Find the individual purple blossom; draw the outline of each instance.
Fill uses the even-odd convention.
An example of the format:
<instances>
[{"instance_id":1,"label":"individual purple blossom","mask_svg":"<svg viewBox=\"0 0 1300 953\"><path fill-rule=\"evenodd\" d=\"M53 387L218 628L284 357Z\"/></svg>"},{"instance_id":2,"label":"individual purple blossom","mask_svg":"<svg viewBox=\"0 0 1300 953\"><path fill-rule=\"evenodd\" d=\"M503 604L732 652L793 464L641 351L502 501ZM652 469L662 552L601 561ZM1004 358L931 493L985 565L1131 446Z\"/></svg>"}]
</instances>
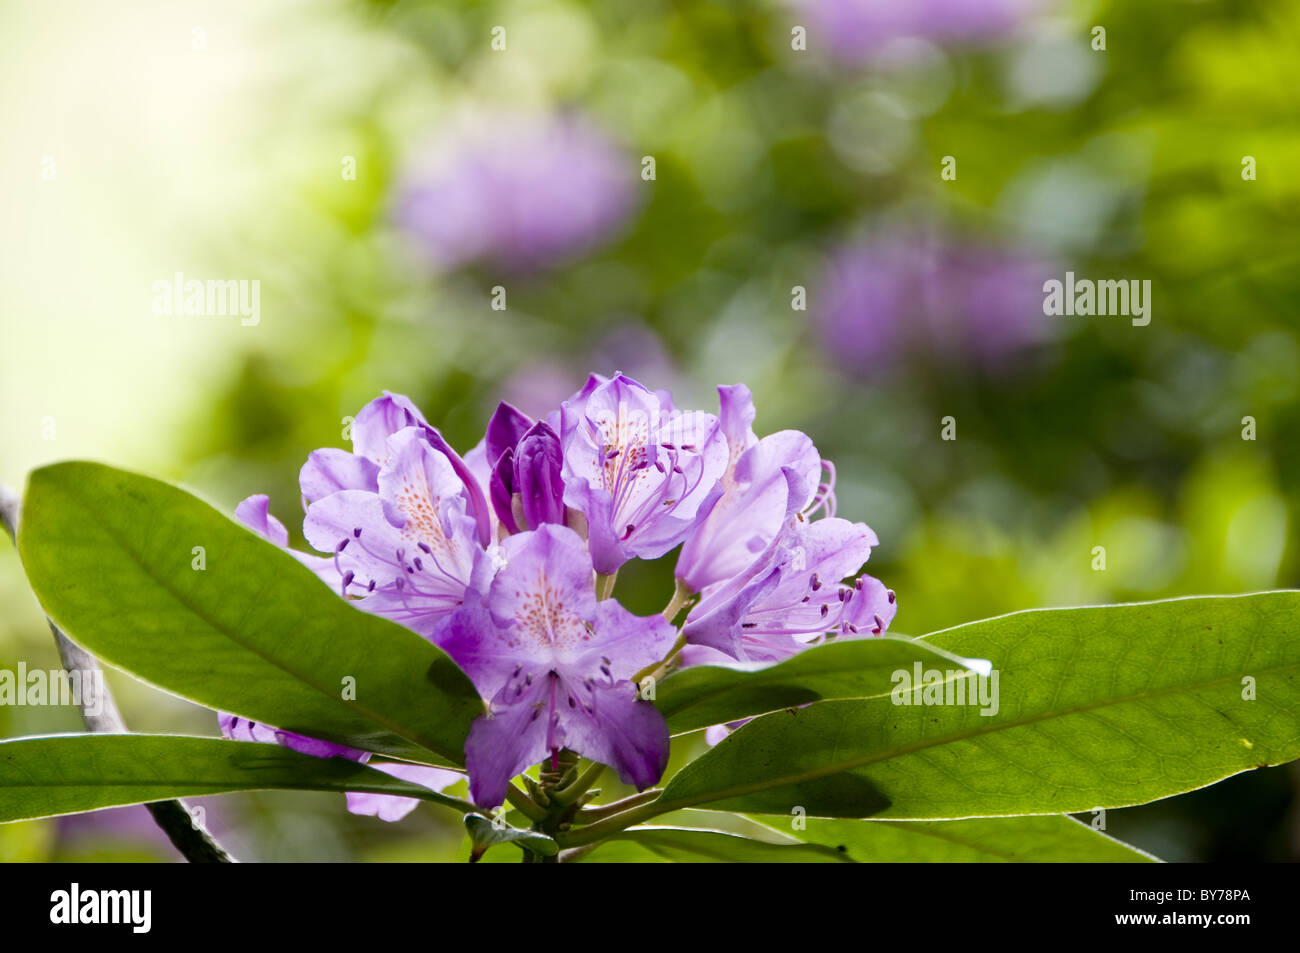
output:
<instances>
[{"instance_id":1,"label":"individual purple blossom","mask_svg":"<svg viewBox=\"0 0 1300 953\"><path fill-rule=\"evenodd\" d=\"M606 239L625 221L635 205L636 164L590 122L574 114L554 117L485 113L451 125L431 151L410 167L398 189L395 216L398 223L416 238L436 267L447 270L472 262L486 262L509 270L526 271L559 264L581 255Z\"/></svg>"},{"instance_id":2,"label":"individual purple blossom","mask_svg":"<svg viewBox=\"0 0 1300 953\"><path fill-rule=\"evenodd\" d=\"M219 724L223 735L226 739L278 744L310 756L322 758L339 757L365 764L382 772L440 793L464 777L460 772L429 766L395 762L370 762L371 753L281 730L228 713L219 713ZM397 795L349 792L346 796L349 813L376 817L389 822L401 820L419 804L419 799Z\"/></svg>"},{"instance_id":3,"label":"individual purple blossom","mask_svg":"<svg viewBox=\"0 0 1300 953\"><path fill-rule=\"evenodd\" d=\"M1042 319L1042 281L1051 268L1036 256L1020 250L973 244L942 235L910 231L889 231L867 240L844 245L833 254L811 308L824 349L832 361L851 374L870 376L889 371L912 354L948 366L972 365L997 371L1049 336L1051 329Z\"/></svg>"},{"instance_id":4,"label":"individual purple blossom","mask_svg":"<svg viewBox=\"0 0 1300 953\"><path fill-rule=\"evenodd\" d=\"M666 393L653 393L640 384L620 374L608 379L593 374L584 389L561 406L560 429L564 463L564 502L584 515L588 525L588 541L596 572L609 575L631 558L656 559L678 545L721 492L719 480L728 466L728 447L717 416L700 412L682 412L674 408Z\"/></svg>"},{"instance_id":5,"label":"individual purple blossom","mask_svg":"<svg viewBox=\"0 0 1300 953\"><path fill-rule=\"evenodd\" d=\"M785 659L833 633L842 638L881 634L895 615L895 597L872 577L863 575L849 585L840 581L858 572L878 539L866 525L832 517L809 522L796 515L775 541L742 574L704 590L683 625L682 634L693 644L706 646L740 661L774 662Z\"/></svg>"},{"instance_id":6,"label":"individual purple blossom","mask_svg":"<svg viewBox=\"0 0 1300 953\"><path fill-rule=\"evenodd\" d=\"M625 782L642 789L658 780L667 762L669 736L663 717L653 705L639 699L632 675L666 656L677 632L660 616L636 617L612 599L596 600L592 560L577 533L567 527L547 524L509 537L500 545L505 563L482 598L475 594L441 626L435 639L491 701L489 716L475 720L465 747L473 799L487 808L503 802L509 778L565 748L614 767Z\"/></svg>"},{"instance_id":7,"label":"individual purple blossom","mask_svg":"<svg viewBox=\"0 0 1300 953\"><path fill-rule=\"evenodd\" d=\"M352 453L332 447L314 451L299 474L304 506L341 490L362 490L378 493L379 469L387 462L392 451L388 439L406 428L416 427L430 446L445 457L463 486L467 509L475 518L477 538L484 546L490 542L489 509L482 490L465 462L435 428L428 424L423 415L407 397L385 391L381 397L371 401L356 415L351 425Z\"/></svg>"},{"instance_id":8,"label":"individual purple blossom","mask_svg":"<svg viewBox=\"0 0 1300 953\"><path fill-rule=\"evenodd\" d=\"M793 429L758 438L751 429L756 415L750 390L742 384L719 387L721 428L728 446L728 465L721 478L722 493L703 520L688 536L677 561L676 574L694 593L741 574L766 549L792 515L791 508L809 518L817 506L826 505L830 514L834 515L833 468L822 460L810 438ZM825 469L833 475L826 483L820 482Z\"/></svg>"},{"instance_id":9,"label":"individual purple blossom","mask_svg":"<svg viewBox=\"0 0 1300 953\"><path fill-rule=\"evenodd\" d=\"M809 438L798 431L783 431L759 439L751 429L756 416L750 391L742 385L720 387L721 425L729 450L729 464L720 481L723 493L686 537L675 571L680 584L701 596L688 615L681 634L695 647L683 660L687 664L708 658L702 647L743 662L771 662L786 658L833 632L844 637L881 633L895 614L893 594L868 575L844 585L841 580L857 574L879 540L868 526L834 517L834 466L822 459ZM813 520L819 510L825 510L825 518Z\"/></svg>"},{"instance_id":10,"label":"individual purple blossom","mask_svg":"<svg viewBox=\"0 0 1300 953\"><path fill-rule=\"evenodd\" d=\"M386 393L361 409L352 424L353 452L330 448L312 452L299 477L306 513L303 530L308 542L319 551L331 553L332 571L322 570L318 557L294 554L361 608L399 622L428 637L439 620L460 605L477 572L491 572L483 561L494 535L493 518L480 478L405 396ZM288 542L283 531L271 540L282 546ZM250 526L266 535L255 520Z\"/></svg>"}]
</instances>

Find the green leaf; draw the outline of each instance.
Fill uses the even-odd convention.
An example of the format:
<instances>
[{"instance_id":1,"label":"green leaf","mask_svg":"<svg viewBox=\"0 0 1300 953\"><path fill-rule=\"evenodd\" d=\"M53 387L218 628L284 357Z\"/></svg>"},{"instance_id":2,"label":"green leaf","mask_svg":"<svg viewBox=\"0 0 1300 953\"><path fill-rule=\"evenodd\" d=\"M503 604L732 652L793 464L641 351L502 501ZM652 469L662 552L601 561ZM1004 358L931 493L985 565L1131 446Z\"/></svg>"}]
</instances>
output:
<instances>
[{"instance_id":1,"label":"green leaf","mask_svg":"<svg viewBox=\"0 0 1300 953\"><path fill-rule=\"evenodd\" d=\"M955 655L993 659L998 690L997 713L983 714L978 704L901 705L889 697L816 703L806 708L769 714L747 724L674 777L653 809L659 812L706 803L724 809L788 815L795 806L819 816L933 819L1078 812L1137 804L1198 788L1239 772L1300 758L1300 592L1286 591L1229 597L1200 597L1130 605L1022 612L939 632L928 641Z\"/></svg>"},{"instance_id":2,"label":"green leaf","mask_svg":"<svg viewBox=\"0 0 1300 953\"><path fill-rule=\"evenodd\" d=\"M832 642L806 650L779 664L751 671L715 666L697 666L672 674L656 687L656 705L665 717L672 732L681 733L820 700L871 697L890 694L892 672L901 669L910 670L915 662L962 671L966 661L941 651L923 640L889 636L880 638Z\"/></svg>"},{"instance_id":3,"label":"green leaf","mask_svg":"<svg viewBox=\"0 0 1300 953\"><path fill-rule=\"evenodd\" d=\"M464 816L464 822L472 843L470 860L475 863L489 848L498 844L511 843L541 856L553 856L558 853L559 847L553 839L541 832L517 828L503 824L499 826L491 819L479 813L472 812Z\"/></svg>"},{"instance_id":4,"label":"green leaf","mask_svg":"<svg viewBox=\"0 0 1300 953\"><path fill-rule=\"evenodd\" d=\"M648 826L627 829L581 858L607 862L635 860L636 854L619 849L622 843L628 843L666 860L676 862L755 863L831 863L846 862L850 859L834 848L812 843L770 842L728 832L688 827Z\"/></svg>"},{"instance_id":5,"label":"green leaf","mask_svg":"<svg viewBox=\"0 0 1300 953\"><path fill-rule=\"evenodd\" d=\"M397 624L351 607L292 557L184 491L155 480L96 464L76 462L44 467L31 474L18 541L23 564L44 610L70 637L106 661L185 698L293 732L413 760L463 762L463 744L472 720L483 705L471 682L441 650Z\"/></svg>"},{"instance_id":6,"label":"green leaf","mask_svg":"<svg viewBox=\"0 0 1300 953\"><path fill-rule=\"evenodd\" d=\"M809 843L826 846L857 862L944 862L1103 863L1154 862L1156 858L1063 814L998 818L982 818L948 821L905 821L804 818L805 829L792 831L793 836ZM774 825L789 824L790 818L755 817Z\"/></svg>"},{"instance_id":7,"label":"green leaf","mask_svg":"<svg viewBox=\"0 0 1300 953\"><path fill-rule=\"evenodd\" d=\"M0 823L176 798L263 789L284 789L387 794L418 798L457 807L461 802L346 759L310 757L277 745L171 735L99 734L24 738L0 742Z\"/></svg>"}]
</instances>

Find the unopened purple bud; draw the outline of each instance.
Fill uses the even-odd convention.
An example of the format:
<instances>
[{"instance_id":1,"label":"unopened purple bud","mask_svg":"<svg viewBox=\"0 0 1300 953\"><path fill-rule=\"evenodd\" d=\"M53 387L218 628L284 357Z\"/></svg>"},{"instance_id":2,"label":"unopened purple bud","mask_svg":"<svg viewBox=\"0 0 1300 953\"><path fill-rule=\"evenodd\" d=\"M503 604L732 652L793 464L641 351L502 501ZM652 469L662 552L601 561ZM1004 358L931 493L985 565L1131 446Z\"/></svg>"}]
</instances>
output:
<instances>
[{"instance_id":1,"label":"unopened purple bud","mask_svg":"<svg viewBox=\"0 0 1300 953\"><path fill-rule=\"evenodd\" d=\"M524 516L531 529L545 523L563 524L566 515L563 500L564 487L561 475L563 462L559 437L546 422L538 422L520 439L514 458L514 489L519 493Z\"/></svg>"},{"instance_id":2,"label":"unopened purple bud","mask_svg":"<svg viewBox=\"0 0 1300 953\"><path fill-rule=\"evenodd\" d=\"M533 424L532 420L513 406L505 402L501 402L489 422L485 438L485 450L489 466L495 468L498 462L507 451L514 450Z\"/></svg>"},{"instance_id":3,"label":"unopened purple bud","mask_svg":"<svg viewBox=\"0 0 1300 953\"><path fill-rule=\"evenodd\" d=\"M512 498L514 494L515 486L514 447L505 450L494 465L489 480L489 493L493 509L506 531L512 534L521 531L522 527L517 524L512 507Z\"/></svg>"}]
</instances>

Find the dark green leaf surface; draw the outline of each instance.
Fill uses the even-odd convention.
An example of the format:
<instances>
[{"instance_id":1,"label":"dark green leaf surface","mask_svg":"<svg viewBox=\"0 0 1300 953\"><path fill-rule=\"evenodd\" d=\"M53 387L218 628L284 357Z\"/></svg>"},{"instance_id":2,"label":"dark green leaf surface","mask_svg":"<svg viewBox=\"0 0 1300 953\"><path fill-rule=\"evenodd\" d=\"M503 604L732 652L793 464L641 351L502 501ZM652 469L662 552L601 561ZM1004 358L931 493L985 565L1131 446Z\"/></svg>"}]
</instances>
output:
<instances>
[{"instance_id":1,"label":"dark green leaf surface","mask_svg":"<svg viewBox=\"0 0 1300 953\"><path fill-rule=\"evenodd\" d=\"M898 705L889 697L817 703L806 708L770 713L746 725L674 777L659 801L662 811L694 805L787 815L797 806L816 816L930 819L1075 812L1137 804L1201 787L1241 771L1300 758L1300 592L1287 591L1228 597L1201 597L1128 605L1023 612L946 630L929 637L932 644L956 655L992 659L1000 682L997 713L984 716L977 705Z\"/></svg>"},{"instance_id":2,"label":"dark green leaf surface","mask_svg":"<svg viewBox=\"0 0 1300 953\"><path fill-rule=\"evenodd\" d=\"M469 680L441 650L403 627L351 607L296 560L186 492L156 480L96 464L75 462L40 468L30 478L18 543L24 567L44 610L76 641L104 660L185 698L294 732L413 760L462 762L464 737L483 704ZM194 547L202 547L206 569L193 569ZM355 698L345 697L344 684L355 685Z\"/></svg>"},{"instance_id":3,"label":"dark green leaf surface","mask_svg":"<svg viewBox=\"0 0 1300 953\"><path fill-rule=\"evenodd\" d=\"M458 806L454 800L347 759L310 757L277 745L183 736L120 734L98 734L25 738L0 742L0 823L175 798L264 789L288 789L401 795Z\"/></svg>"}]
</instances>

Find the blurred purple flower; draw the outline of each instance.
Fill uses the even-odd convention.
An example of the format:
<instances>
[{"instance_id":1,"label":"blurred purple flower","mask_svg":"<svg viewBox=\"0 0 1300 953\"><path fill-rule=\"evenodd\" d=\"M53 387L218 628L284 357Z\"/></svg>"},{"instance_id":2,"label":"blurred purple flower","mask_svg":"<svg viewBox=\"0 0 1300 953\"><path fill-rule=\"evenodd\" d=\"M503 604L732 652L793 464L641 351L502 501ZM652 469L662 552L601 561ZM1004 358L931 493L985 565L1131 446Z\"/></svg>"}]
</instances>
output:
<instances>
[{"instance_id":1,"label":"blurred purple flower","mask_svg":"<svg viewBox=\"0 0 1300 953\"><path fill-rule=\"evenodd\" d=\"M458 126L440 140L431 153L409 170L397 190L396 221L419 241L437 268L449 269L473 262L484 262L515 271L534 270L576 258L604 240L628 217L635 203L636 165L604 134L583 118L572 115L548 118L495 113Z\"/></svg>"},{"instance_id":2,"label":"blurred purple flower","mask_svg":"<svg viewBox=\"0 0 1300 953\"><path fill-rule=\"evenodd\" d=\"M823 43L837 61L854 66L871 59L893 40L904 38L919 38L946 45L994 42L1012 31L1042 4L1042 0L793 0L794 7L807 21L810 50Z\"/></svg>"},{"instance_id":3,"label":"blurred purple flower","mask_svg":"<svg viewBox=\"0 0 1300 953\"><path fill-rule=\"evenodd\" d=\"M886 371L911 353L947 365L971 364L1000 369L1052 332L1042 315L1042 282L1053 267L1029 253L910 233L890 233L842 247L832 256L819 295L814 295L811 309L827 356L846 371L865 375Z\"/></svg>"}]
</instances>

